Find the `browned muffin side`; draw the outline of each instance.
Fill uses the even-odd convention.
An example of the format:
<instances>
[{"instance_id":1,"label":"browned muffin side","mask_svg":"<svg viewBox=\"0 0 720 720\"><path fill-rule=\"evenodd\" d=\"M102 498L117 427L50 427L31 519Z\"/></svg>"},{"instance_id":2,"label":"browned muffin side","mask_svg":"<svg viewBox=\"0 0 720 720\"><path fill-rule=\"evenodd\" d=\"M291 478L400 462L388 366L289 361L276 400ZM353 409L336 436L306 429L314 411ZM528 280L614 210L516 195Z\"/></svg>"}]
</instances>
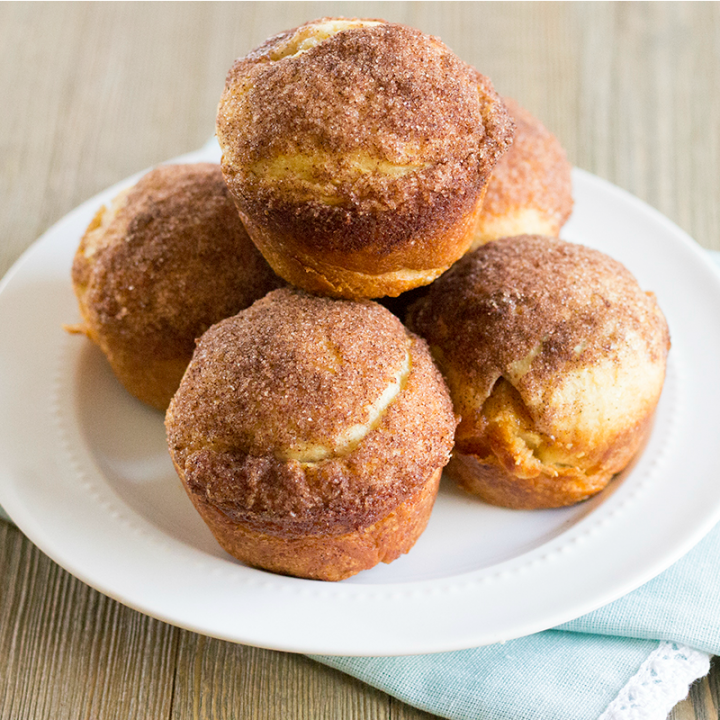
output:
<instances>
[{"instance_id":1,"label":"browned muffin side","mask_svg":"<svg viewBox=\"0 0 720 720\"><path fill-rule=\"evenodd\" d=\"M456 411L461 416L453 458L446 470L461 486L491 503L520 508L558 507L580 501L601 490L633 457L647 434L663 386L669 341L668 327L653 295L642 291L634 278L620 263L597 251L549 237L525 236L496 240L465 256L429 289L428 294L409 309L408 326L427 339L448 383Z\"/></svg>"},{"instance_id":2,"label":"browned muffin side","mask_svg":"<svg viewBox=\"0 0 720 720\"><path fill-rule=\"evenodd\" d=\"M511 142L514 125L488 79L460 60L438 40L406 26L375 20L323 18L275 36L232 66L218 109L217 134L223 153L223 172L251 237L277 273L294 284L316 293L354 298L394 295L433 280L467 250L473 235L486 183L495 163Z\"/></svg>"},{"instance_id":3,"label":"browned muffin side","mask_svg":"<svg viewBox=\"0 0 720 720\"><path fill-rule=\"evenodd\" d=\"M571 215L573 205L571 175L572 168L560 143L534 116L510 98L504 98L505 104L515 123L515 134L512 146L500 159L494 169L488 187L471 250L491 240L526 234L558 236L562 227Z\"/></svg>"},{"instance_id":4,"label":"browned muffin side","mask_svg":"<svg viewBox=\"0 0 720 720\"><path fill-rule=\"evenodd\" d=\"M131 394L153 407L165 410L191 358L196 338L215 322L238 312L282 283L250 241L230 197L218 164L165 165L148 172L137 184L114 199L110 207L101 207L83 236L73 264L72 279L84 323L69 329L84 333L103 350L119 380Z\"/></svg>"},{"instance_id":5,"label":"browned muffin side","mask_svg":"<svg viewBox=\"0 0 720 720\"><path fill-rule=\"evenodd\" d=\"M446 387L423 341L409 333L391 313L375 303L329 300L289 288L273 292L244 311L210 328L198 343L198 348L166 416L170 453L190 498L223 547L245 563L283 573L335 581L408 551L426 525L442 469L449 457L456 422Z\"/></svg>"}]
</instances>

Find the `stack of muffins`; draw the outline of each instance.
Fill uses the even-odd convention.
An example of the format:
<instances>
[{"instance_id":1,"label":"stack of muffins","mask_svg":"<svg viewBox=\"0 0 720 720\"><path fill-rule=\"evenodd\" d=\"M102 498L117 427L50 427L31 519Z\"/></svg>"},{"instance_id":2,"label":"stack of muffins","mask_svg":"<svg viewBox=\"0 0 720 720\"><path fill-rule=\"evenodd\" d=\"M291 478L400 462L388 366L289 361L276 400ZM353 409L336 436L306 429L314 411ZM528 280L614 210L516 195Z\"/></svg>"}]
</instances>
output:
<instances>
[{"instance_id":1,"label":"stack of muffins","mask_svg":"<svg viewBox=\"0 0 720 720\"><path fill-rule=\"evenodd\" d=\"M656 303L620 264L600 253L556 238L572 210L570 167L557 140L517 103L499 98L489 81L434 38L402 25L376 21L324 18L274 36L231 67L218 110L217 127L223 165L162 166L100 211L84 235L72 269L83 322L73 328L101 346L118 378L134 396L165 412L170 456L191 500L225 551L251 566L301 577L337 581L408 552L428 523L442 471L484 501L515 508L557 508L593 496L627 465L647 434L662 387L669 344L667 325Z\"/></svg>"}]
</instances>

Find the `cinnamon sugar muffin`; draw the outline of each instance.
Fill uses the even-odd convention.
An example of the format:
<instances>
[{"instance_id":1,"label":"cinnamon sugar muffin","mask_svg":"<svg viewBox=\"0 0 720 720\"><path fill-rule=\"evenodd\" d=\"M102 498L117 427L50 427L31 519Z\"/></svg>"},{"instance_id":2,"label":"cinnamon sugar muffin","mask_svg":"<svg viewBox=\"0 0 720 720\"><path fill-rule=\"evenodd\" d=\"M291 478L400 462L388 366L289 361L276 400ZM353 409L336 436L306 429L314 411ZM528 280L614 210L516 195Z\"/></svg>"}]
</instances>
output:
<instances>
[{"instance_id":1,"label":"cinnamon sugar muffin","mask_svg":"<svg viewBox=\"0 0 720 720\"><path fill-rule=\"evenodd\" d=\"M494 504L517 508L547 508L573 504L598 492L629 463L647 434L663 386L669 339L667 324L652 294L643 292L633 277L620 263L595 250L546 237L526 236L496 240L465 256L410 309L408 324L427 339L448 383L456 411L461 416L454 453L446 472L467 490Z\"/></svg>"},{"instance_id":2,"label":"cinnamon sugar muffin","mask_svg":"<svg viewBox=\"0 0 720 720\"><path fill-rule=\"evenodd\" d=\"M572 212L573 205L571 175L572 168L560 143L535 117L509 97L503 100L515 123L515 134L512 146L496 165L489 183L472 246L472 250L490 240L525 234L557 236Z\"/></svg>"},{"instance_id":3,"label":"cinnamon sugar muffin","mask_svg":"<svg viewBox=\"0 0 720 720\"><path fill-rule=\"evenodd\" d=\"M449 458L456 421L447 389L422 340L409 333L393 315L375 303L330 300L288 288L275 291L242 312L215 325L202 336L190 366L167 411L166 422L170 454L191 500L223 548L247 564L280 573L325 580L339 580L382 562L390 562L409 550L425 527L437 492L441 470Z\"/></svg>"},{"instance_id":4,"label":"cinnamon sugar muffin","mask_svg":"<svg viewBox=\"0 0 720 720\"><path fill-rule=\"evenodd\" d=\"M470 245L488 178L496 162L512 141L513 124L490 81L458 58L438 40L406 26L375 20L324 18L274 36L231 67L217 114L217 134L223 153L223 173L251 237L276 272L290 282L312 292L339 297L357 298L393 295L432 281L465 252Z\"/></svg>"},{"instance_id":5,"label":"cinnamon sugar muffin","mask_svg":"<svg viewBox=\"0 0 720 720\"><path fill-rule=\"evenodd\" d=\"M219 164L164 165L149 172L133 187L117 196L109 207L101 208L84 234L73 263L72 276L83 322L67 329L85 334L103 350L119 380L132 395L164 412L193 354L195 339L214 323L236 313L282 283L249 240L223 180Z\"/></svg>"}]
</instances>

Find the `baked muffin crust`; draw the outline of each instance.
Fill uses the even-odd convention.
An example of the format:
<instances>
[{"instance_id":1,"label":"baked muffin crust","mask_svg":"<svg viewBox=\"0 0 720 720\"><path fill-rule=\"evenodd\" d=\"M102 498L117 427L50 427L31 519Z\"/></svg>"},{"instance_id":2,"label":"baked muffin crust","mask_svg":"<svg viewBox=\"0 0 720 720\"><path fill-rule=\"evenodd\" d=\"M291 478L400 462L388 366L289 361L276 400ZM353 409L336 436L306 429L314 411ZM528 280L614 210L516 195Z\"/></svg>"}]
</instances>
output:
<instances>
[{"instance_id":1,"label":"baked muffin crust","mask_svg":"<svg viewBox=\"0 0 720 720\"><path fill-rule=\"evenodd\" d=\"M192 355L196 338L214 323L239 311L281 283L251 242L237 214L218 165L203 163L195 165L163 165L147 173L135 186L119 194L108 207L100 208L82 239L73 263L72 278L84 323L71 329L85 334L102 348L119 379L134 396L164 411Z\"/></svg>"},{"instance_id":2,"label":"baked muffin crust","mask_svg":"<svg viewBox=\"0 0 720 720\"><path fill-rule=\"evenodd\" d=\"M546 237L524 236L497 240L467 255L430 288L427 295L410 308L408 325L427 339L451 389L456 412L460 415L454 458L447 471L465 486L491 502L518 507L551 507L576 502L598 491L629 462L647 433L663 385L669 340L667 324L652 294L644 293L630 273L621 264L598 251Z\"/></svg>"},{"instance_id":3,"label":"baked muffin crust","mask_svg":"<svg viewBox=\"0 0 720 720\"><path fill-rule=\"evenodd\" d=\"M562 227L569 218L573 207L571 172L572 168L560 143L534 116L509 97L503 101L515 123L515 133L512 146L500 159L492 172L471 250L491 240L526 234L558 236Z\"/></svg>"},{"instance_id":4,"label":"baked muffin crust","mask_svg":"<svg viewBox=\"0 0 720 720\"><path fill-rule=\"evenodd\" d=\"M470 243L487 177L512 138L512 122L489 80L458 59L440 41L405 26L386 22L324 18L275 36L232 66L218 110L217 133L223 152L223 172L251 236L278 274L306 289L336 296L360 297L393 294L430 281L462 254Z\"/></svg>"},{"instance_id":5,"label":"baked muffin crust","mask_svg":"<svg viewBox=\"0 0 720 720\"><path fill-rule=\"evenodd\" d=\"M238 537L254 533L286 541L327 540L326 549L345 534L362 533L414 498L424 497L427 483L437 485L440 471L449 458L456 421L445 385L423 341L409 333L391 313L375 303L338 301L311 296L290 288L275 291L239 314L213 326L200 340L194 357L166 416L170 453L191 498L201 512L211 506L214 525L223 525L225 537L218 538L226 549L238 546Z\"/></svg>"}]
</instances>

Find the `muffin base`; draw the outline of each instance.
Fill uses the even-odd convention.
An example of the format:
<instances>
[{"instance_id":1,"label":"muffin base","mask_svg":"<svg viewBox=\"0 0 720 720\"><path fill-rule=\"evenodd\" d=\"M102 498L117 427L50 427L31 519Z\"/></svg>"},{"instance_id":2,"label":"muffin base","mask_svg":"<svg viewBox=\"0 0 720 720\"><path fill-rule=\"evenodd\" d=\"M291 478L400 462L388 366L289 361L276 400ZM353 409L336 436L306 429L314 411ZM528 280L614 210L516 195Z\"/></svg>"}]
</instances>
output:
<instances>
[{"instance_id":1,"label":"muffin base","mask_svg":"<svg viewBox=\"0 0 720 720\"><path fill-rule=\"evenodd\" d=\"M430 284L468 251L475 235L487 187L485 184L479 191L473 202L456 217L446 209L444 218L430 230L419 227L416 235L407 238L390 252L382 252L376 247L350 252L344 257L337 252L322 252L297 240L306 235L301 226L275 228L262 217L252 216L238 205L240 217L254 243L276 274L288 282L311 293L338 298L355 299L394 297L415 288ZM384 225L387 232L395 231L401 220L390 215L377 223L380 227ZM360 218L356 218L357 228L351 225L343 229L344 234L357 235L368 230L361 228Z\"/></svg>"},{"instance_id":2,"label":"muffin base","mask_svg":"<svg viewBox=\"0 0 720 720\"><path fill-rule=\"evenodd\" d=\"M455 449L446 468L447 475L461 488L490 504L515 509L548 509L569 506L590 498L605 488L616 475L624 470L639 453L649 438L653 418L652 414L620 437L617 443L606 451L604 458L588 472L577 467L555 466L553 472L523 473L524 468L520 467L517 473L510 472L496 456L480 457L471 453L463 453Z\"/></svg>"},{"instance_id":3,"label":"muffin base","mask_svg":"<svg viewBox=\"0 0 720 720\"><path fill-rule=\"evenodd\" d=\"M325 581L337 581L347 578L382 562L389 563L410 550L426 527L437 494L442 471L439 467L417 492L402 503L385 517L371 525L343 535L317 535L298 537L281 537L257 531L235 521L197 495L190 493L191 500L223 549L237 559L251 566L280 574Z\"/></svg>"},{"instance_id":4,"label":"muffin base","mask_svg":"<svg viewBox=\"0 0 720 720\"><path fill-rule=\"evenodd\" d=\"M613 473L598 474L588 477L577 471L569 471L558 477L553 477L545 473L529 478L515 476L493 460L455 452L447 468L448 475L464 490L490 504L515 509L546 509L568 506L584 500L601 491L609 482Z\"/></svg>"}]
</instances>

